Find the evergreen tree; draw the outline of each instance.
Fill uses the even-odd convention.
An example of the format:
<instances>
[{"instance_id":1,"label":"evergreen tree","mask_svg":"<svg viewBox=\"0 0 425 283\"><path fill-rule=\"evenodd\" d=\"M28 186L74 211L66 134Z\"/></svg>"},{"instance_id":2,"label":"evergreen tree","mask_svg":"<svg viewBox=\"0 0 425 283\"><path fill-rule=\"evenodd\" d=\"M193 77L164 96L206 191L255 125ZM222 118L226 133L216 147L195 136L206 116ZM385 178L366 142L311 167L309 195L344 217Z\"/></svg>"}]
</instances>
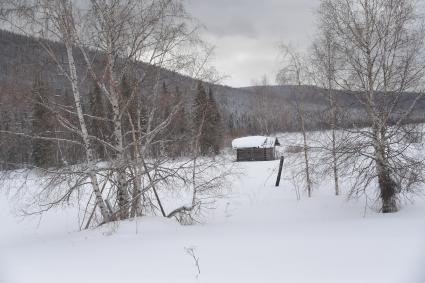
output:
<instances>
[{"instance_id":1,"label":"evergreen tree","mask_svg":"<svg viewBox=\"0 0 425 283\"><path fill-rule=\"evenodd\" d=\"M138 105L137 96L133 95L134 81L135 80L131 80L125 75L124 75L121 80L121 87L120 85L122 97L121 108L131 115L131 120L132 118L133 123L135 123L137 115L137 109ZM127 118L124 120L128 120L128 116L126 113L125 117Z\"/></svg>"},{"instance_id":2,"label":"evergreen tree","mask_svg":"<svg viewBox=\"0 0 425 283\"><path fill-rule=\"evenodd\" d=\"M175 96L174 101L175 105L179 105L180 103L180 107L178 112L174 120L174 128L179 139L183 139L187 134L187 125L186 112L184 103L181 91L178 87L176 87L175 92Z\"/></svg>"},{"instance_id":3,"label":"evergreen tree","mask_svg":"<svg viewBox=\"0 0 425 283\"><path fill-rule=\"evenodd\" d=\"M173 119L170 124L170 132L173 142L172 146L170 148L170 153L172 157L176 157L181 156L188 153L190 149L189 149L187 141L188 134L188 130L186 114L181 91L177 86L176 88L171 101L173 106L179 106L178 112L174 115Z\"/></svg>"},{"instance_id":4,"label":"evergreen tree","mask_svg":"<svg viewBox=\"0 0 425 283\"><path fill-rule=\"evenodd\" d=\"M131 89L129 81L126 75L123 75L122 79L121 80L121 89L123 100L124 98L124 103L130 98L131 94Z\"/></svg>"},{"instance_id":5,"label":"evergreen tree","mask_svg":"<svg viewBox=\"0 0 425 283\"><path fill-rule=\"evenodd\" d=\"M163 113L162 117L160 118L165 119L170 115L171 111L171 108L175 105L171 105L172 101L173 102L170 98L171 98L170 94L166 85L164 81L162 87L162 92L160 96L160 102L159 100L161 112Z\"/></svg>"},{"instance_id":6,"label":"evergreen tree","mask_svg":"<svg viewBox=\"0 0 425 283\"><path fill-rule=\"evenodd\" d=\"M89 107L90 115L92 116L91 120L89 124L89 130L92 135L100 139L104 139L107 135L108 131L107 126L107 122L104 121L105 115L105 109L102 97L101 90L96 82L93 89L89 93ZM93 145L98 158L103 159L106 157L105 149L103 145L98 142L94 142Z\"/></svg>"},{"instance_id":7,"label":"evergreen tree","mask_svg":"<svg viewBox=\"0 0 425 283\"><path fill-rule=\"evenodd\" d=\"M52 131L54 133L53 116L46 106L48 102L48 92L47 87L44 82L42 82L40 78L37 78L33 87L33 93L35 100L33 108L32 135L35 137L32 143L32 158L35 166L42 168L47 168L55 164L56 146L54 142L40 138L41 137L47 137L52 136Z\"/></svg>"},{"instance_id":8,"label":"evergreen tree","mask_svg":"<svg viewBox=\"0 0 425 283\"><path fill-rule=\"evenodd\" d=\"M223 137L223 132L220 113L216 102L214 96L212 89L210 88L208 97L207 116L207 122L206 133L208 141L209 150L210 150L215 154L219 154L221 146L221 142Z\"/></svg>"},{"instance_id":9,"label":"evergreen tree","mask_svg":"<svg viewBox=\"0 0 425 283\"><path fill-rule=\"evenodd\" d=\"M171 112L171 103L172 103L170 94L166 84L163 80L162 87L161 91L158 96L154 98L155 106L161 111L156 111L154 118L154 122L155 126L160 124L170 116ZM168 127L168 131L163 132L156 135L155 139L156 143L151 146L151 150L154 156L159 156L165 154L170 154L171 150L172 143L167 141L171 141L175 139L174 132L172 126L173 123L171 122Z\"/></svg>"},{"instance_id":10,"label":"evergreen tree","mask_svg":"<svg viewBox=\"0 0 425 283\"><path fill-rule=\"evenodd\" d=\"M121 80L120 88L121 94L121 102L120 109L123 113L122 122L125 143L130 144L133 142L132 134L128 134L133 131L132 123L135 128L138 124L137 120L138 114L138 110L140 103L138 93L134 93L136 85L135 80L130 78L126 75L124 75ZM134 157L134 146L131 146L129 152L133 159Z\"/></svg>"},{"instance_id":11,"label":"evergreen tree","mask_svg":"<svg viewBox=\"0 0 425 283\"><path fill-rule=\"evenodd\" d=\"M208 138L206 134L207 130L207 120L208 98L204 87L202 83L198 82L197 92L194 100L193 107L193 137L198 146L198 151L199 149L201 155L207 155L209 149L208 142Z\"/></svg>"},{"instance_id":12,"label":"evergreen tree","mask_svg":"<svg viewBox=\"0 0 425 283\"><path fill-rule=\"evenodd\" d=\"M202 155L215 154L219 153L223 136L221 117L217 104L214 97L213 91L210 88L208 96L201 82L199 83L197 92L194 103L194 124L193 122L194 127L195 137L198 137L200 152Z\"/></svg>"}]
</instances>

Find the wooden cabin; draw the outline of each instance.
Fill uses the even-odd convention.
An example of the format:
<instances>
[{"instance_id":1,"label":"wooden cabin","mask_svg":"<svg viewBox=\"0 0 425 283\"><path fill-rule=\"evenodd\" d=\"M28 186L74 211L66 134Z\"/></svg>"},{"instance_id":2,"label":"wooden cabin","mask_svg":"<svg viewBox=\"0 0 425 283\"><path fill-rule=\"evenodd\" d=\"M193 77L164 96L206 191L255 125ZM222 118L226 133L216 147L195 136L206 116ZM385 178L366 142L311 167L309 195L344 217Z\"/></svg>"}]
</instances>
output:
<instances>
[{"instance_id":1,"label":"wooden cabin","mask_svg":"<svg viewBox=\"0 0 425 283\"><path fill-rule=\"evenodd\" d=\"M250 136L236 139L232 141L232 147L236 150L237 158L237 162L244 161L268 161L277 159L276 146L281 146L277 138L260 136Z\"/></svg>"}]
</instances>

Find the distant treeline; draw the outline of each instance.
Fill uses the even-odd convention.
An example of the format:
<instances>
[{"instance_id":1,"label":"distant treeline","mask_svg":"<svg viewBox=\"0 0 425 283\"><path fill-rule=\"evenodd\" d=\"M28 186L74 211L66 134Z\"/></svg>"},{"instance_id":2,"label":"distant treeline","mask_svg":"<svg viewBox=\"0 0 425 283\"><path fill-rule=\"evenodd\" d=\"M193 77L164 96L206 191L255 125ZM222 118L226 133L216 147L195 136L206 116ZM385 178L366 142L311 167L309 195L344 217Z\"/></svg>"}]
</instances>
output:
<instances>
[{"instance_id":1,"label":"distant treeline","mask_svg":"<svg viewBox=\"0 0 425 283\"><path fill-rule=\"evenodd\" d=\"M52 61L40 44L40 40L6 31L0 31L0 169L11 169L28 165L36 165L40 162L58 166L71 162L78 163L84 156L83 149L79 143L79 137L61 126L57 121L57 108L64 112L75 113L70 84L56 63ZM305 105L306 121L307 130L329 129L329 106L326 96L320 88L305 86L260 86L244 88L231 88L226 86L203 83L205 98L215 104L217 113L212 116L215 124L214 134L210 134L207 141L216 153L224 146L228 145L231 138L247 135L270 134L278 132L299 131L300 127L299 119L294 103L295 99L302 99ZM169 140L165 145L162 141L151 148L149 154L156 155L165 154L175 157L190 155L188 141L194 134L193 127L196 122L196 105L199 101L199 84L195 80L168 70L161 69L161 88L158 101L145 100L138 103L130 103L130 108L140 104L140 109L130 109L130 112L139 111L147 113L151 104L160 105L161 113L157 113L159 121L163 120L176 103L182 103L183 107L169 126L166 137L160 136L158 140ZM83 97L83 106L86 110L91 132L95 136L111 135L110 118L111 112L95 84L87 75L87 70L81 54L75 49L78 72L82 80L80 86ZM338 106L338 127L363 127L368 125L364 110L354 94L336 91ZM407 122L424 122L425 103L421 101ZM62 44L49 43L65 68L67 63L67 57ZM126 89L138 75L133 73L125 77L120 86L123 94L128 93ZM141 90L148 98L154 87L148 77ZM107 148L98 143L96 150L99 159L106 157L109 153ZM400 108L405 108L414 96L406 93L406 100L400 102ZM139 62L137 68L147 70L154 67ZM97 54L96 63L99 67L103 65L102 54ZM68 120L78 119L69 114ZM127 120L124 127L132 127ZM95 120L91 116L105 118Z\"/></svg>"}]
</instances>

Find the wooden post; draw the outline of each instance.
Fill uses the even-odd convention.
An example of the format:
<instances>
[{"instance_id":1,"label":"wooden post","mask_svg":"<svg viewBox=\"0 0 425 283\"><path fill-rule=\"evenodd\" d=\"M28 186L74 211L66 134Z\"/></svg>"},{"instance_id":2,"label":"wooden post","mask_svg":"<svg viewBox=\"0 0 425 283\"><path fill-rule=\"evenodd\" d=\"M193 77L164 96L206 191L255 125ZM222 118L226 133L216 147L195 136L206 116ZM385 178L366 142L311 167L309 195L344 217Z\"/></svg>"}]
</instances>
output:
<instances>
[{"instance_id":1,"label":"wooden post","mask_svg":"<svg viewBox=\"0 0 425 283\"><path fill-rule=\"evenodd\" d=\"M284 160L284 156L281 156L280 159L279 169L277 178L275 186L278 187L280 183L281 175L283 167Z\"/></svg>"}]
</instances>

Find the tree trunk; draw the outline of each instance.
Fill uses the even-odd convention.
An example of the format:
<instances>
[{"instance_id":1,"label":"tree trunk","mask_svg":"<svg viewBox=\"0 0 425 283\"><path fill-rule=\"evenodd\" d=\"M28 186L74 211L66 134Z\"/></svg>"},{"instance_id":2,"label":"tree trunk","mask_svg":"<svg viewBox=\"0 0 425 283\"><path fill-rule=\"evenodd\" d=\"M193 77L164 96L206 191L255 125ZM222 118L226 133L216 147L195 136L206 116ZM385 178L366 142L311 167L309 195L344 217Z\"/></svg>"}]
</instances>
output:
<instances>
[{"instance_id":1,"label":"tree trunk","mask_svg":"<svg viewBox=\"0 0 425 283\"><path fill-rule=\"evenodd\" d=\"M381 147L375 150L375 155L377 160L376 163L376 167L378 178L378 183L380 191L380 196L382 203L382 213L393 213L398 211L396 197L396 184L392 178L391 173L386 161L384 152Z\"/></svg>"},{"instance_id":2,"label":"tree trunk","mask_svg":"<svg viewBox=\"0 0 425 283\"><path fill-rule=\"evenodd\" d=\"M122 220L129 218L129 201L128 185L126 171L127 167L125 163L126 158L124 150L124 139L122 131L122 116L121 114L119 94L117 91L117 82L115 78L113 70L114 62L112 56L108 55L109 88L109 98L112 108L113 114L113 118L114 134L115 140L114 144L117 151L115 160L116 164L117 172L117 197L119 209L119 215Z\"/></svg>"},{"instance_id":3,"label":"tree trunk","mask_svg":"<svg viewBox=\"0 0 425 283\"><path fill-rule=\"evenodd\" d=\"M392 213L398 211L396 199L396 183L392 178L390 168L388 165L388 160L385 151L386 139L385 132L376 125L373 128L373 136L375 141L374 145L376 164L376 170L378 179L378 183L380 192L380 196L382 203L382 213Z\"/></svg>"},{"instance_id":4,"label":"tree trunk","mask_svg":"<svg viewBox=\"0 0 425 283\"><path fill-rule=\"evenodd\" d=\"M92 186L94 192L96 197L96 203L100 210L103 218L103 222L108 222L111 220L103 198L100 190L97 178L96 173L94 169L94 156L91 145L88 132L86 123L84 119L84 114L82 109L81 98L78 86L78 78L71 44L65 40L65 44L67 53L71 82L72 89L78 118L83 140L85 147L86 156L89 169L89 176Z\"/></svg>"},{"instance_id":5,"label":"tree trunk","mask_svg":"<svg viewBox=\"0 0 425 283\"><path fill-rule=\"evenodd\" d=\"M305 119L304 115L303 102L301 102L301 106L297 101L297 105L298 111L301 127L303 138L303 147L304 157L305 167L306 181L306 185L308 194L308 198L312 196L311 182L310 173L310 167L308 153L308 146L306 130L305 125Z\"/></svg>"},{"instance_id":6,"label":"tree trunk","mask_svg":"<svg viewBox=\"0 0 425 283\"><path fill-rule=\"evenodd\" d=\"M340 194L339 183L338 170L338 166L336 142L336 114L335 103L331 88L330 90L329 88L329 95L331 111L331 118L332 140L332 150L333 168L334 180L335 192L336 197Z\"/></svg>"},{"instance_id":7,"label":"tree trunk","mask_svg":"<svg viewBox=\"0 0 425 283\"><path fill-rule=\"evenodd\" d=\"M382 213L393 213L398 211L396 197L396 185L394 181L392 179L388 171L388 170L383 167L382 166L379 170L378 175L378 181L380 189L380 195L382 202Z\"/></svg>"},{"instance_id":8,"label":"tree trunk","mask_svg":"<svg viewBox=\"0 0 425 283\"><path fill-rule=\"evenodd\" d=\"M311 184L309 163L308 154L308 150L307 139L305 129L303 129L304 153L305 164L305 168L307 187L308 197L311 197L312 195Z\"/></svg>"},{"instance_id":9,"label":"tree trunk","mask_svg":"<svg viewBox=\"0 0 425 283\"><path fill-rule=\"evenodd\" d=\"M136 129L134 124L130 112L128 115L129 122L131 127L133 143L134 143L134 151L135 165L133 169L134 173L134 185L132 195L132 203L130 211L130 217L135 217L141 215L141 206L142 188L141 183L142 173L140 172L141 168L140 169L141 164L140 159L140 152L136 135Z\"/></svg>"}]
</instances>

